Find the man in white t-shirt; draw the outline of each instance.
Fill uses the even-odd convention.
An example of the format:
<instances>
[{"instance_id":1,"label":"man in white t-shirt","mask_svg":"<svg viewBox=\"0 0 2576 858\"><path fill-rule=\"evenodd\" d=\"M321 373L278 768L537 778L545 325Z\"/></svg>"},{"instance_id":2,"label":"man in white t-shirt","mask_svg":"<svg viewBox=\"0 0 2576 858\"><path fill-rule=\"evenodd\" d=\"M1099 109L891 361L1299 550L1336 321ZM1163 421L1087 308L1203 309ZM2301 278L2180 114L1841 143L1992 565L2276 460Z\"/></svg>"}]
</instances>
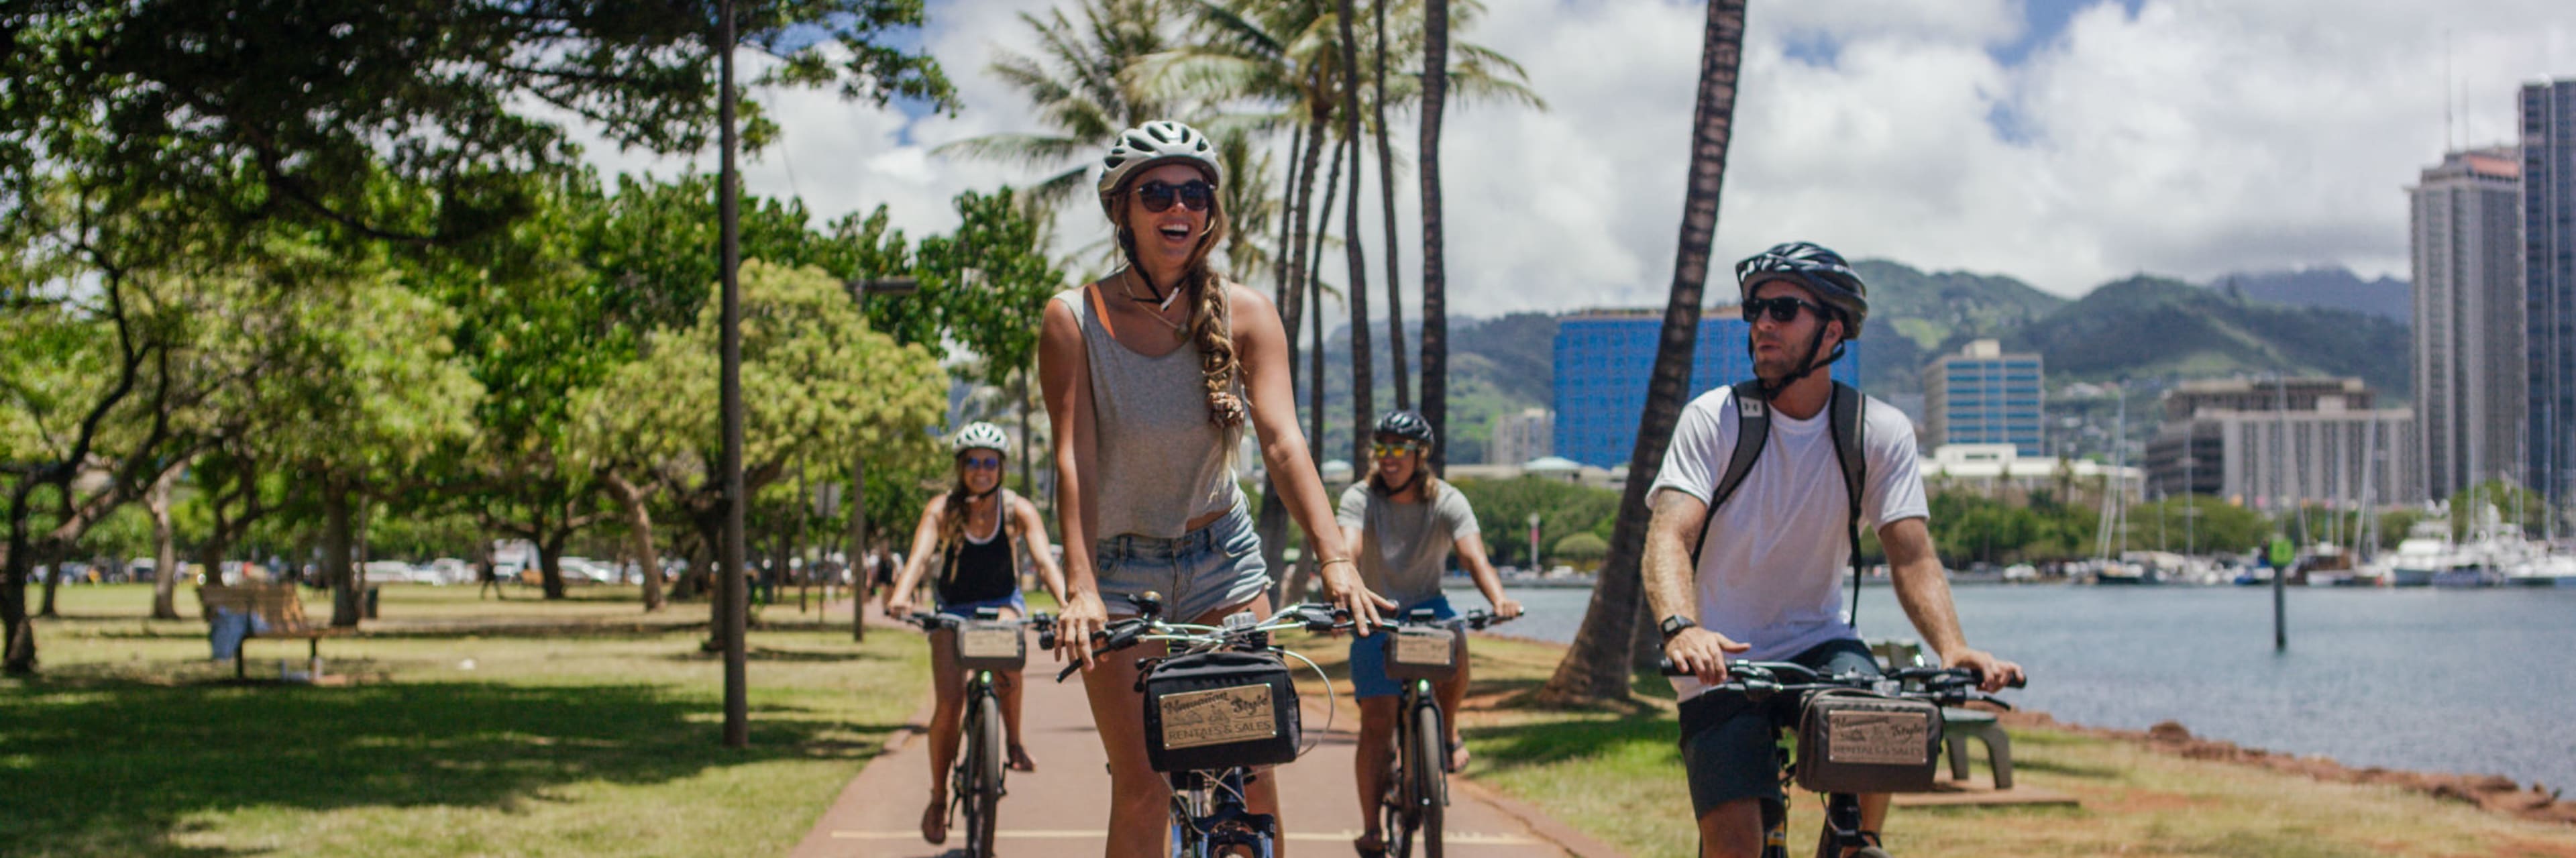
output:
<instances>
[{"instance_id":1,"label":"man in white t-shirt","mask_svg":"<svg viewBox=\"0 0 2576 858\"><path fill-rule=\"evenodd\" d=\"M1726 678L1725 660L1797 661L1830 673L1848 668L1876 673L1876 663L1840 610L1851 549L1847 528L1851 508L1828 409L1834 387L1826 368L1858 334L1868 311L1864 286L1840 255L1815 244L1796 242L1775 247L1736 266L1756 375L1768 399L1768 430L1761 453L1711 519L1710 505L1736 451L1739 420L1733 389L1723 387L1696 398L1683 412L1650 495L1653 512L1643 559L1644 584L1671 662L1691 675L1674 680L1682 705L1682 746L1705 856L1753 856L1762 846L1767 816L1782 807L1771 725L1765 713L1736 694L1701 694ZM1859 409L1865 465L1858 521L1876 529L1889 561L1898 600L1941 665L1978 669L1989 693L2020 677L2019 666L1966 646L1925 521L1928 513L1909 420L1887 404L1870 398ZM1885 816L1887 796L1863 796L1863 831L1876 832Z\"/></svg>"}]
</instances>

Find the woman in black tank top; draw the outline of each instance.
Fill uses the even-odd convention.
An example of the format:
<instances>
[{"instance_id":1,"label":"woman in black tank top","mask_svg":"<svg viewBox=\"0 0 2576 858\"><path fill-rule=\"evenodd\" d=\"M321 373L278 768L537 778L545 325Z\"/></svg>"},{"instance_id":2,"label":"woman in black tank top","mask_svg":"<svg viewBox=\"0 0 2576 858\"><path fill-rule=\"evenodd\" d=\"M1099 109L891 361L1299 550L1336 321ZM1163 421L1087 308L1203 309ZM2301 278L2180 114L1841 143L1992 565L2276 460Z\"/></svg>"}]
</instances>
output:
<instances>
[{"instance_id":1,"label":"woman in black tank top","mask_svg":"<svg viewBox=\"0 0 2576 858\"><path fill-rule=\"evenodd\" d=\"M951 441L957 470L950 490L933 499L923 512L908 559L886 598L885 614L900 621L913 613L915 592L926 573L933 573L939 613L971 618L978 608L997 608L1004 618L1021 618L1029 612L1020 590L1018 548L1024 547L1049 592L1062 599L1063 577L1052 556L1036 505L1001 486L1007 434L991 423L977 422L962 428ZM931 636L935 711L929 722L932 794L921 824L924 838L935 845L946 838L946 774L958 752L966 675L957 665L953 632L941 631ZM1035 770L1021 740L1021 673L1015 670L997 673L995 685L1001 699L1011 768L1020 771Z\"/></svg>"}]
</instances>

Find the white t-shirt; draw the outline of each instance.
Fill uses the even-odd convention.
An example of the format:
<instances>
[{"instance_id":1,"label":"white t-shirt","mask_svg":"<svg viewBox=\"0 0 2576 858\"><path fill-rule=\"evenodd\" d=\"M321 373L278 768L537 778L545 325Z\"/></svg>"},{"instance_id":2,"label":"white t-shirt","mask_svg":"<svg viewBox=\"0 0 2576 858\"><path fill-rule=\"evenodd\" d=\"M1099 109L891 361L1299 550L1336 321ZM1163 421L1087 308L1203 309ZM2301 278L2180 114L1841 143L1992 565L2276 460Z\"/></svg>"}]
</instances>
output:
<instances>
[{"instance_id":1,"label":"white t-shirt","mask_svg":"<svg viewBox=\"0 0 2576 858\"><path fill-rule=\"evenodd\" d=\"M1851 554L1846 531L1847 498L1830 428L1829 408L1801 421L1774 410L1763 453L1708 527L1694 584L1700 625L1753 648L1732 658L1781 661L1829 640L1858 637L1841 613ZM1928 515L1910 421L1892 406L1873 398L1865 400L1863 444L1867 455L1860 519L1872 528ZM1733 455L1738 427L1731 387L1720 387L1693 400L1684 410L1651 491L1672 488L1709 502ZM1685 700L1706 689L1693 677L1675 677L1677 695Z\"/></svg>"}]
</instances>

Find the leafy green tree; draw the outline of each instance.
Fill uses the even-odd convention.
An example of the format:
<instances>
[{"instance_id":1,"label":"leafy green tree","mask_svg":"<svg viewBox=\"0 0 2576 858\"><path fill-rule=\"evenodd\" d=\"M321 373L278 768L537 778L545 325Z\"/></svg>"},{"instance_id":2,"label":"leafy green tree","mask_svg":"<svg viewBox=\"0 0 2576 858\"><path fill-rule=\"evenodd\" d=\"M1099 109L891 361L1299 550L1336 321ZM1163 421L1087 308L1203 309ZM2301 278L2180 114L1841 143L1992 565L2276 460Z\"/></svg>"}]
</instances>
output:
<instances>
[{"instance_id":1,"label":"leafy green tree","mask_svg":"<svg viewBox=\"0 0 2576 858\"><path fill-rule=\"evenodd\" d=\"M672 154L704 150L716 135L719 3L701 0L661 3L399 0L343 9L279 0L136 4L94 1L11 5L0 17L11 49L0 52L0 79L12 82L0 119L0 170L30 170L44 163L141 197L159 196L194 216L240 220L285 216L341 226L355 237L410 243L454 242L503 225L531 209L532 191L521 175L570 171L583 159L561 122L577 115L622 147ZM845 95L880 102L899 96L945 104L951 89L929 56L880 44L922 23L920 0L780 0L735 4L743 45L781 58L760 84L839 87ZM754 147L775 135L752 102L744 140ZM389 186L436 192L384 195Z\"/></svg>"},{"instance_id":2,"label":"leafy green tree","mask_svg":"<svg viewBox=\"0 0 2576 858\"><path fill-rule=\"evenodd\" d=\"M743 382L745 413L744 485L754 495L804 465L811 471L832 471L855 449L875 459L938 460L935 430L944 410L946 380L926 347L896 344L890 336L868 329L841 282L817 268L785 268L750 259L743 265ZM634 457L671 493L704 546L715 546L722 523L723 479L715 467L721 447L716 367L719 313L710 305L691 328L649 334L642 359L615 369L601 386L574 395L578 446L597 458Z\"/></svg>"},{"instance_id":3,"label":"leafy green tree","mask_svg":"<svg viewBox=\"0 0 2576 858\"><path fill-rule=\"evenodd\" d=\"M2488 480L2456 493L2446 500L2454 540L2473 539L2474 529L2493 508L2497 522L2519 526L2524 534L2536 535L2546 532L2550 508L2544 497L2537 491L2500 480Z\"/></svg>"},{"instance_id":4,"label":"leafy green tree","mask_svg":"<svg viewBox=\"0 0 2576 858\"><path fill-rule=\"evenodd\" d=\"M1619 493L1540 477L1522 477L1508 480L1463 480L1451 483L1465 495L1476 514L1491 558L1500 565L1538 566L1541 558L1532 557L1527 539L1529 514L1539 514L1541 539L1552 542L1577 533L1595 533L1614 516Z\"/></svg>"},{"instance_id":5,"label":"leafy green tree","mask_svg":"<svg viewBox=\"0 0 2576 858\"><path fill-rule=\"evenodd\" d=\"M1569 535L1557 541L1550 550L1550 560L1568 564L1579 570L1592 572L1607 553L1608 543L1602 538L1587 531Z\"/></svg>"},{"instance_id":6,"label":"leafy green tree","mask_svg":"<svg viewBox=\"0 0 2576 858\"><path fill-rule=\"evenodd\" d=\"M1020 428L1021 448L1017 456L1023 492L1034 486L1028 375L1034 370L1039 330L1030 320L1040 318L1050 297L1064 287L1065 277L1047 259L1042 223L1015 204L1012 189L1005 187L990 195L967 191L954 200L962 222L954 234L923 239L917 251L917 269L925 287L947 295L944 326L954 338L981 358L979 382L1010 390Z\"/></svg>"}]
</instances>

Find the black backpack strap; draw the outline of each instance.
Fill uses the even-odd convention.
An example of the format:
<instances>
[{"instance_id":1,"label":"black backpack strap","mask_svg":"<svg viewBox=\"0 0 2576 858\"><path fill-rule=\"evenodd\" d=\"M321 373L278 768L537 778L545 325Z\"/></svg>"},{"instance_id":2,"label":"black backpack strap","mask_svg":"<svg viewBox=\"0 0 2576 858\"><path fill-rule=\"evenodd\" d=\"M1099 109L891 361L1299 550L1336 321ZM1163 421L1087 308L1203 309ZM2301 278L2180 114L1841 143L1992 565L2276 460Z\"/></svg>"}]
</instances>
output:
<instances>
[{"instance_id":1,"label":"black backpack strap","mask_svg":"<svg viewBox=\"0 0 2576 858\"><path fill-rule=\"evenodd\" d=\"M1847 491L1849 558L1853 574L1853 606L1850 620L1855 626L1861 584L1860 545L1858 534L1865 483L1866 453L1863 445L1865 424L1863 410L1866 400L1856 389L1847 384L1835 382L1829 407L1830 427Z\"/></svg>"},{"instance_id":2,"label":"black backpack strap","mask_svg":"<svg viewBox=\"0 0 2576 858\"><path fill-rule=\"evenodd\" d=\"M1699 539L1693 544L1690 569L1696 570L1719 509L1732 495L1746 478L1766 445L1770 408L1758 381L1745 381L1733 386L1730 398L1738 425L1736 442L1726 469L1709 501L1708 514Z\"/></svg>"}]
</instances>

